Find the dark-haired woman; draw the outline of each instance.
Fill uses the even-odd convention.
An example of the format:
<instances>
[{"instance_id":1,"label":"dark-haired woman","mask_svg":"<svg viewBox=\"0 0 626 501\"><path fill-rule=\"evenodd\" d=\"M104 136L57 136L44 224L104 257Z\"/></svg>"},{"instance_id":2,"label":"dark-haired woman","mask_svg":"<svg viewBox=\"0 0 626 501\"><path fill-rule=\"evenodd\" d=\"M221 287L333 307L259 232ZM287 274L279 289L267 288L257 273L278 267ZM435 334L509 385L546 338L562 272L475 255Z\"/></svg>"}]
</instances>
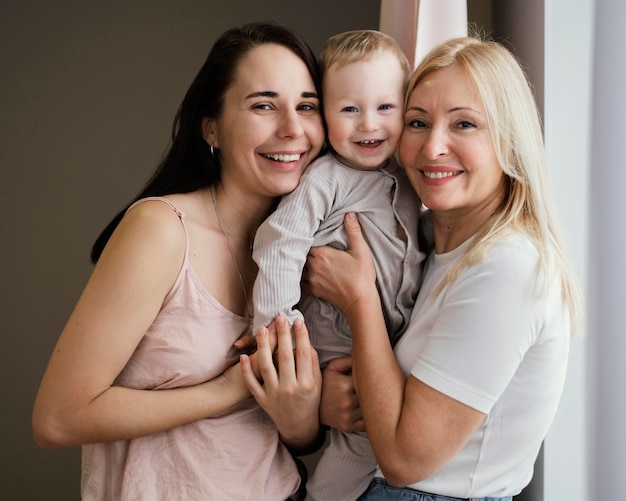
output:
<instances>
[{"instance_id":1,"label":"dark-haired woman","mask_svg":"<svg viewBox=\"0 0 626 501\"><path fill-rule=\"evenodd\" d=\"M264 350L240 358L232 343L251 331L251 288L257 272L249 246L259 225L272 210L280 196L293 190L306 166L319 154L324 137L320 106L319 78L316 60L307 44L293 31L274 23L256 23L227 31L218 39L187 93L175 119L172 146L158 170L132 204L115 217L96 242L92 251L95 269L54 350L36 400L33 415L34 435L43 447L83 445L82 488L83 500L287 499L298 491L301 481L291 453L308 449L320 433L317 419L321 382L317 356L302 325L296 326L295 356L288 327L282 319L258 334L259 347L278 344L278 370ZM241 366L251 367L262 382L252 398Z\"/></svg>"}]
</instances>

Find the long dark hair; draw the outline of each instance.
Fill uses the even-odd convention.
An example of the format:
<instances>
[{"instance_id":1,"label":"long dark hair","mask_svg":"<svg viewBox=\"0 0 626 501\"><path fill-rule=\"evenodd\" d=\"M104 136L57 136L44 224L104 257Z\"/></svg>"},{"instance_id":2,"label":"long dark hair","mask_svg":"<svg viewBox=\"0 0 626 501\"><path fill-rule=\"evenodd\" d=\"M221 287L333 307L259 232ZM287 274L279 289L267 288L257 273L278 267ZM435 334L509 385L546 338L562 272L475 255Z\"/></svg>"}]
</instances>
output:
<instances>
[{"instance_id":1,"label":"long dark hair","mask_svg":"<svg viewBox=\"0 0 626 501\"><path fill-rule=\"evenodd\" d=\"M322 96L320 73L316 58L310 47L300 35L291 29L273 21L252 23L225 31L214 44L206 60L188 90L176 114L172 129L172 143L164 158L144 187L133 200L116 215L97 238L92 248L91 259L93 263L97 262L106 244L130 205L141 198L191 192L220 181L221 171L218 160L211 155L209 146L202 137L202 121L204 117L218 118L222 110L225 94L232 83L240 60L253 48L270 43L284 46L296 54L305 64L313 80L318 95Z\"/></svg>"}]
</instances>

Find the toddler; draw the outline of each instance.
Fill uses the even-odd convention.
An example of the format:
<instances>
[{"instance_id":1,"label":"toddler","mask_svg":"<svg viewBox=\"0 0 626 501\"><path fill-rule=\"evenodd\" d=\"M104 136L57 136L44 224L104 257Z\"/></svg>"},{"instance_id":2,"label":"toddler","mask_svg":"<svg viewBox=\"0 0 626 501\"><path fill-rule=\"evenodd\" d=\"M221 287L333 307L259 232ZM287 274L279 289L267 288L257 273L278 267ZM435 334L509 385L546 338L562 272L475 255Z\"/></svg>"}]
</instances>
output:
<instances>
[{"instance_id":1,"label":"toddler","mask_svg":"<svg viewBox=\"0 0 626 501\"><path fill-rule=\"evenodd\" d=\"M342 225L346 212L357 212L364 235L371 249L387 327L393 342L397 340L408 323L418 290L419 268L424 256L418 248L417 227L421 204L403 171L395 160L395 150L403 128L404 92L410 69L405 56L392 38L378 31L358 30L333 36L324 45L320 59L323 76L323 100L330 152L313 162L304 173L297 188L282 199L276 211L260 226L255 239L253 255L259 270L254 286L255 333L260 326L268 325L278 313L285 315L292 324L297 317L305 319L312 343L318 351L322 368L333 358L351 354L351 335L348 323L340 312L329 304L309 295L302 295L300 285L301 275L311 246L331 245L341 249L348 248L348 239ZM307 500L323 501L356 499L368 486L376 468L376 461L365 433L345 433L331 428L330 441L307 485Z\"/></svg>"}]
</instances>

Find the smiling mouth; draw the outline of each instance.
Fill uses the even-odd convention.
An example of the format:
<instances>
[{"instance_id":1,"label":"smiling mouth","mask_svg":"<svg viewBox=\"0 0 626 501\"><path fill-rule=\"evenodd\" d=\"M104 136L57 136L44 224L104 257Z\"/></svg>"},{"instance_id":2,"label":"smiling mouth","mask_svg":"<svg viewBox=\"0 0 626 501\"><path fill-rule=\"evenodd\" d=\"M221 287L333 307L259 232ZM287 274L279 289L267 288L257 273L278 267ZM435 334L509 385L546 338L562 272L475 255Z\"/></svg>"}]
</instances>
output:
<instances>
[{"instance_id":1,"label":"smiling mouth","mask_svg":"<svg viewBox=\"0 0 626 501\"><path fill-rule=\"evenodd\" d=\"M289 163L297 161L301 158L301 154L263 154L263 156L271 160L287 163Z\"/></svg>"},{"instance_id":2,"label":"smiling mouth","mask_svg":"<svg viewBox=\"0 0 626 501\"><path fill-rule=\"evenodd\" d=\"M422 171L424 176L427 178L432 179L440 179L450 177L457 175L461 173L461 171L444 171L446 172L438 171L434 172L430 171Z\"/></svg>"},{"instance_id":3,"label":"smiling mouth","mask_svg":"<svg viewBox=\"0 0 626 501\"><path fill-rule=\"evenodd\" d=\"M365 141L361 141L357 142L358 145L368 147L372 147L377 146L383 142L383 140L363 140Z\"/></svg>"}]
</instances>

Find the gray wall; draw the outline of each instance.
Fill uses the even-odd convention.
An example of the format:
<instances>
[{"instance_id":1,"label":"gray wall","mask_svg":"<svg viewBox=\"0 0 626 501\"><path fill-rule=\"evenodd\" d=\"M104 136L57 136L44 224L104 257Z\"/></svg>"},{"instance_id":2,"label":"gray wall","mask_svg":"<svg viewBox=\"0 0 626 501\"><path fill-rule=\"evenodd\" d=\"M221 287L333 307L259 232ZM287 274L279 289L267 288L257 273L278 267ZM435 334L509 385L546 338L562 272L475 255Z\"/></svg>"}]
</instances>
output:
<instances>
[{"instance_id":1,"label":"gray wall","mask_svg":"<svg viewBox=\"0 0 626 501\"><path fill-rule=\"evenodd\" d=\"M52 348L91 271L88 256L91 244L110 217L140 189L167 147L172 120L186 89L200 67L216 37L228 27L255 20L277 19L297 29L318 53L327 36L347 29L378 28L379 0L318 0L313 4L290 0L186 0L179 2L163 0L88 2L61 0L45 2L0 0L0 275L2 282L0 313L0 498L15 500L79 500L80 449L40 450L32 439L30 423L33 400Z\"/></svg>"}]
</instances>

